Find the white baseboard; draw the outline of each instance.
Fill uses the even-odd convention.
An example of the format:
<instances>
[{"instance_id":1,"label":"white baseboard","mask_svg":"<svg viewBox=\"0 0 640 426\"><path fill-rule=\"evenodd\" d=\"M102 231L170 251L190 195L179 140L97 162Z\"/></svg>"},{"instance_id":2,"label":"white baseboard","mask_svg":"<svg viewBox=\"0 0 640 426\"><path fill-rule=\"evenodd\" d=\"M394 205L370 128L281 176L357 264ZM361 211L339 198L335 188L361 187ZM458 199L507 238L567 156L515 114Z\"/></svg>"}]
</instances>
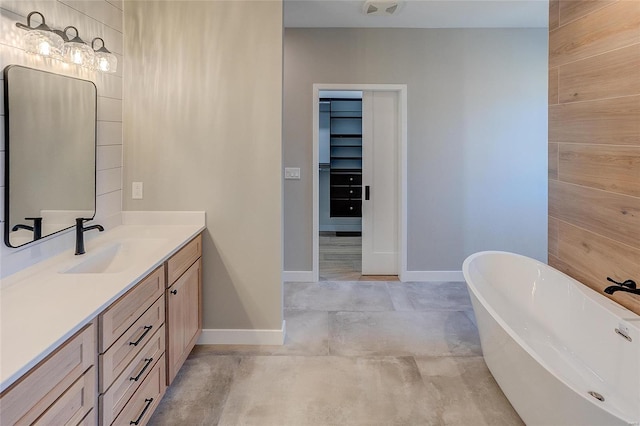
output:
<instances>
[{"instance_id":1,"label":"white baseboard","mask_svg":"<svg viewBox=\"0 0 640 426\"><path fill-rule=\"evenodd\" d=\"M200 337L197 342L198 345L221 344L246 345L283 345L286 332L285 321L283 320L281 329L203 329Z\"/></svg>"},{"instance_id":2,"label":"white baseboard","mask_svg":"<svg viewBox=\"0 0 640 426\"><path fill-rule=\"evenodd\" d=\"M283 271L282 276L282 280L285 282L314 282L313 271Z\"/></svg>"},{"instance_id":3,"label":"white baseboard","mask_svg":"<svg viewBox=\"0 0 640 426\"><path fill-rule=\"evenodd\" d=\"M460 282L464 281L464 277L462 271L407 271L401 274L400 278L402 282L415 281L445 281ZM282 276L282 280L285 282L314 282L313 275L313 271L283 271Z\"/></svg>"},{"instance_id":4,"label":"white baseboard","mask_svg":"<svg viewBox=\"0 0 640 426\"><path fill-rule=\"evenodd\" d=\"M464 282L464 277L462 271L407 271L402 274L400 278L402 282L417 281L439 281Z\"/></svg>"}]
</instances>

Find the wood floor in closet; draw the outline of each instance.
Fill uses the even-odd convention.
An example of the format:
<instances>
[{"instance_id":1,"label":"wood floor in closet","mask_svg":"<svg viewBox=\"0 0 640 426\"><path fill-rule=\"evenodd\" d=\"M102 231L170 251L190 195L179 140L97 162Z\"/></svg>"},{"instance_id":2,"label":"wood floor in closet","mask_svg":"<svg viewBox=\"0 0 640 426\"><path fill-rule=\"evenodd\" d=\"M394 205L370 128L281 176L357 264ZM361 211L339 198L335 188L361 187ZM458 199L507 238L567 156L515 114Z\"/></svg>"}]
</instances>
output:
<instances>
[{"instance_id":1,"label":"wood floor in closet","mask_svg":"<svg viewBox=\"0 0 640 426\"><path fill-rule=\"evenodd\" d=\"M363 276L361 273L362 251L362 236L336 236L335 233L325 232L321 232L319 238L319 269L320 281L398 281L398 276L378 275L371 275Z\"/></svg>"}]
</instances>

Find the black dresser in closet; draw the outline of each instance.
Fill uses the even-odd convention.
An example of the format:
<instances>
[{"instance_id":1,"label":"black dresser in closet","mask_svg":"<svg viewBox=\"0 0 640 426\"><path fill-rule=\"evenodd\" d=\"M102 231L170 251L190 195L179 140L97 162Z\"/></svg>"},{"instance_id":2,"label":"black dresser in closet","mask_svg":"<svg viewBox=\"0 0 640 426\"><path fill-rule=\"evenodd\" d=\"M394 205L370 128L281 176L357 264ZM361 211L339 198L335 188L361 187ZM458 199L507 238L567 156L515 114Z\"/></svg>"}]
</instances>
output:
<instances>
[{"instance_id":1,"label":"black dresser in closet","mask_svg":"<svg viewBox=\"0 0 640 426\"><path fill-rule=\"evenodd\" d=\"M327 99L330 103L330 217L361 217L362 207L362 101L358 99Z\"/></svg>"}]
</instances>

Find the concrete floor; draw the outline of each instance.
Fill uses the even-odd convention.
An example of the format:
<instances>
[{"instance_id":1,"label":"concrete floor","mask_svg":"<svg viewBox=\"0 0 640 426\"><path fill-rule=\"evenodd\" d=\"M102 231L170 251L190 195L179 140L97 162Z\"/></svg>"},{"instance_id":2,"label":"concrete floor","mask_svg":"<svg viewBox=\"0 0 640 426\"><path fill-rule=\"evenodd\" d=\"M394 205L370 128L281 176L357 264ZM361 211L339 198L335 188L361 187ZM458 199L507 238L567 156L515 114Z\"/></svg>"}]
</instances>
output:
<instances>
[{"instance_id":1,"label":"concrete floor","mask_svg":"<svg viewBox=\"0 0 640 426\"><path fill-rule=\"evenodd\" d=\"M287 336L284 346L198 346L191 354L150 421L150 425L221 425L300 426L359 425L519 425L523 424L489 373L483 359L466 286L462 283L338 282L323 281L319 283L284 283L284 299Z\"/></svg>"}]
</instances>

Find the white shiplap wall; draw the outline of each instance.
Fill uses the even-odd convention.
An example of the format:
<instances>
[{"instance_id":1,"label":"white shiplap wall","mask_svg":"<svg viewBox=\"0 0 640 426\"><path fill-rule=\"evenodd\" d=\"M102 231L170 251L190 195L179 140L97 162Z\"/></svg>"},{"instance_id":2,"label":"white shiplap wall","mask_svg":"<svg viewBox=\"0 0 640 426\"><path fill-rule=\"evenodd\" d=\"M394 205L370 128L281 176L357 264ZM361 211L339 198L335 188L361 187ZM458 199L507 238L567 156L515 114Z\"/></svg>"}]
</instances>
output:
<instances>
[{"instance_id":1,"label":"white shiplap wall","mask_svg":"<svg viewBox=\"0 0 640 426\"><path fill-rule=\"evenodd\" d=\"M96 85L98 97L97 124L97 204L96 221L106 225L118 223L122 207L122 138L123 0L0 0L0 70L13 63L93 81ZM28 54L22 48L21 38L23 31L15 26L16 22L26 23L26 15L34 10L42 13L51 28L61 29L71 24L78 29L80 36L85 42L89 42L95 37L102 37L107 48L118 57L118 71L114 74L101 73ZM48 238L21 249L10 249L0 242L0 277L4 277L60 251L74 247L72 231ZM4 104L0 102L0 185L1 222L4 217ZM0 100L3 99L3 81L0 81ZM0 224L2 230L5 224Z\"/></svg>"}]
</instances>

